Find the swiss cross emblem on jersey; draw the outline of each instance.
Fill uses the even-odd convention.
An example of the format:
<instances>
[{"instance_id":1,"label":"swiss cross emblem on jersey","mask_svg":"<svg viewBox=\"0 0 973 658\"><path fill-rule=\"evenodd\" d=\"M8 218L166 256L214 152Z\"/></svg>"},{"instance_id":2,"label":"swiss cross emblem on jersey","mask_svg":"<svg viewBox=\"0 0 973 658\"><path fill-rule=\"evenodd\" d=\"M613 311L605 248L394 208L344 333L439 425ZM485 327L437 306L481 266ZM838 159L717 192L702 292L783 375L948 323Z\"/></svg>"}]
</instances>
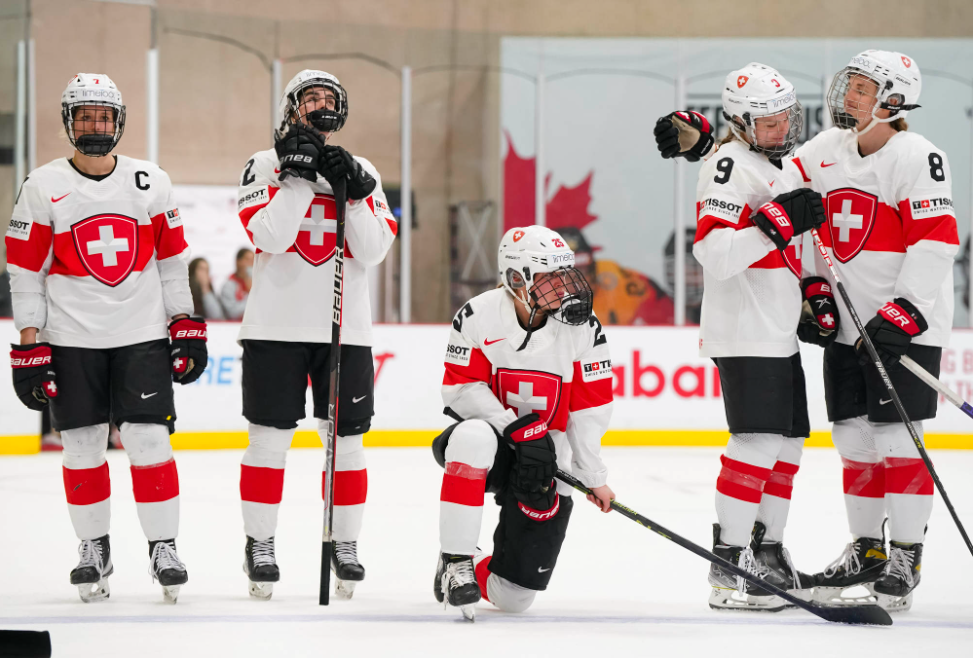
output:
<instances>
[{"instance_id":1,"label":"swiss cross emblem on jersey","mask_svg":"<svg viewBox=\"0 0 973 658\"><path fill-rule=\"evenodd\" d=\"M337 212L333 195L316 194L301 224L294 248L308 263L318 266L332 258L336 251Z\"/></svg>"},{"instance_id":2,"label":"swiss cross emblem on jersey","mask_svg":"<svg viewBox=\"0 0 973 658\"><path fill-rule=\"evenodd\" d=\"M98 215L82 220L71 227L72 236L76 251L82 264L91 276L108 286L114 287L124 281L134 268L138 251L138 220L122 215Z\"/></svg>"},{"instance_id":3,"label":"swiss cross emblem on jersey","mask_svg":"<svg viewBox=\"0 0 973 658\"><path fill-rule=\"evenodd\" d=\"M856 189L846 188L829 192L826 199L826 210L828 229L830 233L833 252L836 258L843 263L848 262L860 252L866 243L874 226L878 207L878 200L876 196Z\"/></svg>"},{"instance_id":4,"label":"swiss cross emblem on jersey","mask_svg":"<svg viewBox=\"0 0 973 658\"><path fill-rule=\"evenodd\" d=\"M494 392L506 408L514 410L519 418L536 412L541 419L550 425L554 420L562 392L562 381L560 376L554 374L534 371L514 370L499 368L496 374Z\"/></svg>"},{"instance_id":5,"label":"swiss cross emblem on jersey","mask_svg":"<svg viewBox=\"0 0 973 658\"><path fill-rule=\"evenodd\" d=\"M790 271L800 280L802 271L802 260L803 240L801 235L794 237L783 252L783 260Z\"/></svg>"},{"instance_id":6,"label":"swiss cross emblem on jersey","mask_svg":"<svg viewBox=\"0 0 973 658\"><path fill-rule=\"evenodd\" d=\"M748 76L743 75L739 75L737 79L737 84L738 88L741 88L746 85L749 79Z\"/></svg>"}]
</instances>

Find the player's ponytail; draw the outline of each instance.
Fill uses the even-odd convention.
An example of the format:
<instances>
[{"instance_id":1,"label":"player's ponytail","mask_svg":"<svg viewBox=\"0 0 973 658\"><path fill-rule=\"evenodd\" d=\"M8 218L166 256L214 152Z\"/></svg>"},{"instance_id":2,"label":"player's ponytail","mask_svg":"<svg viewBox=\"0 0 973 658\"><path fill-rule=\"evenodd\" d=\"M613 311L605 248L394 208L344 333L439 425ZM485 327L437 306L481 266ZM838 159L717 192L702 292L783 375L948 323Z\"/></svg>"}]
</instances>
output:
<instances>
[{"instance_id":1,"label":"player's ponytail","mask_svg":"<svg viewBox=\"0 0 973 658\"><path fill-rule=\"evenodd\" d=\"M890 123L891 128L897 132L903 132L908 130L908 125L905 119L900 117L894 120Z\"/></svg>"}]
</instances>

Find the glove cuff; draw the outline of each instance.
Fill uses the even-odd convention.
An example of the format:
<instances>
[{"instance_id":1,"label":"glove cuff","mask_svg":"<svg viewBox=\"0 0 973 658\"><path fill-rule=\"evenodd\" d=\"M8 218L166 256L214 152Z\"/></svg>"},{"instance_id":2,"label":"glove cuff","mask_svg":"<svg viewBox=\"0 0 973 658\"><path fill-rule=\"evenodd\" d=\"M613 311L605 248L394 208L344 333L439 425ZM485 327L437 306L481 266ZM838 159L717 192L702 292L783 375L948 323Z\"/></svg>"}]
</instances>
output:
<instances>
[{"instance_id":1,"label":"glove cuff","mask_svg":"<svg viewBox=\"0 0 973 658\"><path fill-rule=\"evenodd\" d=\"M39 366L51 365L52 359L52 352L49 343L36 343L29 345L11 345L11 352L10 356L12 369L41 367Z\"/></svg>"},{"instance_id":2,"label":"glove cuff","mask_svg":"<svg viewBox=\"0 0 973 658\"><path fill-rule=\"evenodd\" d=\"M515 423L516 426L506 428L505 435L515 443L538 440L548 433L548 426L546 422L538 418L536 414L531 414L532 418L525 416L523 420L528 420L522 424Z\"/></svg>"},{"instance_id":3,"label":"glove cuff","mask_svg":"<svg viewBox=\"0 0 973 658\"><path fill-rule=\"evenodd\" d=\"M181 318L170 323L169 328L170 340L174 341L179 340L201 340L205 342L207 339L207 326L205 320L198 316L187 318Z\"/></svg>"},{"instance_id":4,"label":"glove cuff","mask_svg":"<svg viewBox=\"0 0 973 658\"><path fill-rule=\"evenodd\" d=\"M559 495L555 493L553 503L549 509L543 511L534 509L528 506L522 500L517 500L518 509L529 518L537 522L543 522L548 521L558 514L560 507L560 502ZM556 484L552 482L552 488Z\"/></svg>"},{"instance_id":5,"label":"glove cuff","mask_svg":"<svg viewBox=\"0 0 973 658\"><path fill-rule=\"evenodd\" d=\"M913 338L928 330L928 324L922 315L911 302L903 298L895 298L892 302L888 302L879 310L877 314Z\"/></svg>"},{"instance_id":6,"label":"glove cuff","mask_svg":"<svg viewBox=\"0 0 973 658\"><path fill-rule=\"evenodd\" d=\"M833 289L830 283L824 277L808 277L803 280L801 284L803 296L806 299L816 295L822 295L834 299Z\"/></svg>"},{"instance_id":7,"label":"glove cuff","mask_svg":"<svg viewBox=\"0 0 973 658\"><path fill-rule=\"evenodd\" d=\"M782 206L774 201L770 201L759 207L754 215L755 221L759 215L763 220L758 225L782 252L788 246L794 234L794 228L786 212Z\"/></svg>"}]
</instances>

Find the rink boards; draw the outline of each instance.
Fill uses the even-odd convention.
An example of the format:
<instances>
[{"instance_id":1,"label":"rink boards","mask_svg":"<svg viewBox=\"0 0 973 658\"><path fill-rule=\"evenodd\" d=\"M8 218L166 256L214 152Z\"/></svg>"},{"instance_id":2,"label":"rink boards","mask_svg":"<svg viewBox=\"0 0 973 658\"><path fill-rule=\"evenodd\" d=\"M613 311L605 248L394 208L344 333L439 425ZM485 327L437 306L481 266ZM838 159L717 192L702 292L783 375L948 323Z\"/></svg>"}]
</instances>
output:
<instances>
[{"instance_id":1,"label":"rink boards","mask_svg":"<svg viewBox=\"0 0 973 658\"><path fill-rule=\"evenodd\" d=\"M697 355L698 330L693 327L606 327L605 332L611 346L615 399L611 428L602 441L607 445L653 445L684 446L725 444L725 418L718 374L713 362ZM379 325L375 327L373 352L376 375L376 413L365 445L378 446L426 446L449 421L442 413L441 386L448 325ZM236 342L238 323L213 322L209 331L209 367L199 381L185 387L176 385L177 430L172 445L181 449L245 448L247 423L241 414L241 349ZM38 452L39 414L22 407L8 383L0 386L0 455ZM961 330L953 332L950 348L944 351L941 380L966 399L973 398L973 332ZM939 417L925 423L928 445L933 448L973 449L973 421L941 398ZM809 445L830 446L823 394L820 347L801 345L807 382L812 434ZM294 446L320 446L313 418L301 421ZM0 320L0 329L11 338L16 334L11 320ZM10 382L9 371L0 375L0 379ZM9 370L7 360L0 368Z\"/></svg>"}]
</instances>

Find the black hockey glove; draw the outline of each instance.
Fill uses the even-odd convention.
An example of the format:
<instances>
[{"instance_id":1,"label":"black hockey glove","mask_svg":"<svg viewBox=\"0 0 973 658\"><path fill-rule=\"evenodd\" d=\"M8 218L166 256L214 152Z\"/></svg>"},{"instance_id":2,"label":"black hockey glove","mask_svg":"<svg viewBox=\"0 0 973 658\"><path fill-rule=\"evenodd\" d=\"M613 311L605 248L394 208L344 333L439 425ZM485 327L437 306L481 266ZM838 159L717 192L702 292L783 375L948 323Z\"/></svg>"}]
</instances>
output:
<instances>
[{"instance_id":1,"label":"black hockey glove","mask_svg":"<svg viewBox=\"0 0 973 658\"><path fill-rule=\"evenodd\" d=\"M49 343L37 343L28 345L11 345L11 365L14 389L21 401L32 410L43 411L47 406L51 398L56 397L58 393L52 361L52 351Z\"/></svg>"},{"instance_id":2,"label":"black hockey glove","mask_svg":"<svg viewBox=\"0 0 973 658\"><path fill-rule=\"evenodd\" d=\"M654 132L658 148L663 158L683 157L690 162L696 162L706 155L714 145L713 128L704 115L691 111L678 111L658 119Z\"/></svg>"},{"instance_id":3,"label":"black hockey glove","mask_svg":"<svg viewBox=\"0 0 973 658\"><path fill-rule=\"evenodd\" d=\"M191 317L172 321L169 326L173 376L174 380L183 385L196 381L204 371L208 363L208 355L206 343L207 337L207 325L202 317Z\"/></svg>"},{"instance_id":4,"label":"black hockey glove","mask_svg":"<svg viewBox=\"0 0 973 658\"><path fill-rule=\"evenodd\" d=\"M338 180L344 178L347 182L347 194L349 200L361 200L371 195L377 185L376 181L360 164L353 156L340 146L326 145L321 160L320 174L326 178L333 188Z\"/></svg>"},{"instance_id":5,"label":"black hockey glove","mask_svg":"<svg viewBox=\"0 0 973 658\"><path fill-rule=\"evenodd\" d=\"M555 446L548 432L548 426L535 412L518 419L506 427L503 434L504 440L514 448L516 457L511 474L511 484L518 499L535 509L542 510L550 509L554 502L556 493L553 479L557 468Z\"/></svg>"},{"instance_id":6,"label":"black hockey glove","mask_svg":"<svg viewBox=\"0 0 973 658\"><path fill-rule=\"evenodd\" d=\"M803 280L801 284L803 300L802 313L797 332L800 341L826 347L834 342L837 337L840 321L837 307L831 285L823 277L808 277Z\"/></svg>"},{"instance_id":7,"label":"black hockey glove","mask_svg":"<svg viewBox=\"0 0 973 658\"><path fill-rule=\"evenodd\" d=\"M865 330L874 344L883 364L888 367L896 364L907 351L912 339L928 330L928 324L922 315L911 302L903 298L896 298L891 302L886 303L865 326ZM864 365L872 361L860 337L855 347L860 363Z\"/></svg>"},{"instance_id":8,"label":"black hockey glove","mask_svg":"<svg viewBox=\"0 0 973 658\"><path fill-rule=\"evenodd\" d=\"M287 131L282 134L278 132L275 144L275 150L279 160L280 173L278 180L283 181L289 176L301 177L311 182L316 182L322 152L325 147L325 139L317 130L302 123L288 124Z\"/></svg>"},{"instance_id":9,"label":"black hockey glove","mask_svg":"<svg viewBox=\"0 0 973 658\"><path fill-rule=\"evenodd\" d=\"M785 250L792 238L813 228L817 228L824 224L826 218L821 197L818 193L806 188L799 189L779 195L774 200L763 205L752 216L753 223L771 239L780 250Z\"/></svg>"}]
</instances>

